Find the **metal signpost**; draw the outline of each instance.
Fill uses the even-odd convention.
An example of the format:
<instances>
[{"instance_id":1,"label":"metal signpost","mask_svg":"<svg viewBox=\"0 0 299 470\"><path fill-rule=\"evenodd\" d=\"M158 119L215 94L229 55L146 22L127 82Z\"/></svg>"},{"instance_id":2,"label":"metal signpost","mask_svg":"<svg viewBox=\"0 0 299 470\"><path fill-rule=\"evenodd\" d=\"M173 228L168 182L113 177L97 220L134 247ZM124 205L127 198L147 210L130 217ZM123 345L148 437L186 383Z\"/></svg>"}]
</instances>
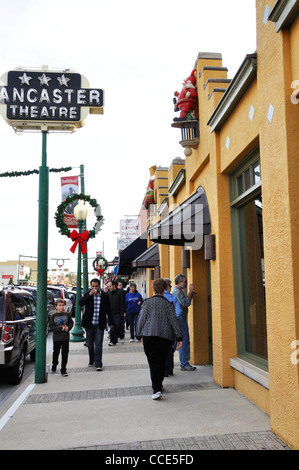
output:
<instances>
[{"instance_id":1,"label":"metal signpost","mask_svg":"<svg viewBox=\"0 0 299 470\"><path fill-rule=\"evenodd\" d=\"M9 125L13 127L16 132L30 131L34 130L42 132L42 160L39 173L38 249L37 303L36 352L35 383L43 383L47 381L46 369L47 278L48 244L48 211L49 189L49 169L47 165L47 133L52 132L73 132L84 125L88 114L104 114L104 90L90 88L87 79L82 75L70 69L52 70L45 66L39 69L21 67L5 73L0 79L0 113Z\"/></svg>"}]
</instances>

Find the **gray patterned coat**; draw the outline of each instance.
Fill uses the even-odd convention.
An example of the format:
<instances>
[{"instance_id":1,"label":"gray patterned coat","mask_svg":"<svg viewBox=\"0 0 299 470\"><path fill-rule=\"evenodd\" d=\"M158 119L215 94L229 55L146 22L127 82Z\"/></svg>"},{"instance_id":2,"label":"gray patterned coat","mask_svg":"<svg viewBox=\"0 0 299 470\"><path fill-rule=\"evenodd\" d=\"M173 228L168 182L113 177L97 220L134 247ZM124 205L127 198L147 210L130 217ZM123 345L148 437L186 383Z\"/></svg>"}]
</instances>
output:
<instances>
[{"instance_id":1,"label":"gray patterned coat","mask_svg":"<svg viewBox=\"0 0 299 470\"><path fill-rule=\"evenodd\" d=\"M155 295L145 300L141 308L138 318L136 332L136 337L147 336L157 336L171 340L182 341L182 334L175 313L174 305L163 296L159 295Z\"/></svg>"}]
</instances>

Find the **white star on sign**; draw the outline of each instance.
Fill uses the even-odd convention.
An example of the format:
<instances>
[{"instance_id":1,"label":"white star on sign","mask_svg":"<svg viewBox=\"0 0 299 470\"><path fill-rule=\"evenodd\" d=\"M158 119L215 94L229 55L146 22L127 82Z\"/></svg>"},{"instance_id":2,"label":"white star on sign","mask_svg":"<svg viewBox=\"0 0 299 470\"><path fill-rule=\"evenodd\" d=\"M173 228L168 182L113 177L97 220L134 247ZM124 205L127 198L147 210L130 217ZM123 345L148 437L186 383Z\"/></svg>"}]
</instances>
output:
<instances>
[{"instance_id":1,"label":"white star on sign","mask_svg":"<svg viewBox=\"0 0 299 470\"><path fill-rule=\"evenodd\" d=\"M68 82L70 79L65 77L64 74L60 77L57 77L58 82L59 80L59 84L60 86L64 85L68 87Z\"/></svg>"},{"instance_id":2,"label":"white star on sign","mask_svg":"<svg viewBox=\"0 0 299 470\"><path fill-rule=\"evenodd\" d=\"M24 73L22 77L21 75L19 78L21 80L21 84L23 85L25 84L30 85L29 81L33 78L31 77L26 75L26 73Z\"/></svg>"},{"instance_id":3,"label":"white star on sign","mask_svg":"<svg viewBox=\"0 0 299 470\"><path fill-rule=\"evenodd\" d=\"M49 77L47 77L43 72L43 75L37 78L41 81L40 82L41 87L42 85L46 85L49 86L48 82L52 79Z\"/></svg>"}]
</instances>

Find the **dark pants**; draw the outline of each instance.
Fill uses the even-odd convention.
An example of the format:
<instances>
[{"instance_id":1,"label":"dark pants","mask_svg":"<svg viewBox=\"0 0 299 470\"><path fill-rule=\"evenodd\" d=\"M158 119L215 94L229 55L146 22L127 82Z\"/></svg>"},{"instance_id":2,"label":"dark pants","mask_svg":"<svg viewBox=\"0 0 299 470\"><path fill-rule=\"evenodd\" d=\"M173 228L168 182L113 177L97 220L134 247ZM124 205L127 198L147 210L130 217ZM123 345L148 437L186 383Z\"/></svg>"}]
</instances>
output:
<instances>
[{"instance_id":1,"label":"dark pants","mask_svg":"<svg viewBox=\"0 0 299 470\"><path fill-rule=\"evenodd\" d=\"M134 332L136 332L136 326L138 318L139 312L135 313L131 313L127 314L128 320L129 320L130 332L130 338L133 339L134 339Z\"/></svg>"},{"instance_id":2,"label":"dark pants","mask_svg":"<svg viewBox=\"0 0 299 470\"><path fill-rule=\"evenodd\" d=\"M92 325L88 328L86 328L87 340L88 349L89 353L89 364L95 364L96 367L102 367L102 352L103 342L104 330L99 329L98 325Z\"/></svg>"},{"instance_id":3,"label":"dark pants","mask_svg":"<svg viewBox=\"0 0 299 470\"><path fill-rule=\"evenodd\" d=\"M52 366L55 371L58 364L58 359L60 351L61 349L62 353L61 368L61 373L65 373L66 371L66 367L68 359L69 347L69 340L66 340L62 341L53 341L53 349Z\"/></svg>"},{"instance_id":4,"label":"dark pants","mask_svg":"<svg viewBox=\"0 0 299 470\"><path fill-rule=\"evenodd\" d=\"M110 329L110 341L115 344L117 343L118 339L118 338L123 339L124 339L124 334L123 323L124 317L120 315L117 315L113 314L113 317L114 327Z\"/></svg>"},{"instance_id":5,"label":"dark pants","mask_svg":"<svg viewBox=\"0 0 299 470\"><path fill-rule=\"evenodd\" d=\"M167 355L165 366L165 376L172 375L173 375L174 363L174 354L176 347L176 340L169 348Z\"/></svg>"},{"instance_id":6,"label":"dark pants","mask_svg":"<svg viewBox=\"0 0 299 470\"><path fill-rule=\"evenodd\" d=\"M143 342L145 354L146 354L150 370L150 374L152 383L153 392L155 393L162 390L162 386L165 374L165 365L168 353L169 350L173 343L173 341L161 337L151 336L143 336Z\"/></svg>"}]
</instances>

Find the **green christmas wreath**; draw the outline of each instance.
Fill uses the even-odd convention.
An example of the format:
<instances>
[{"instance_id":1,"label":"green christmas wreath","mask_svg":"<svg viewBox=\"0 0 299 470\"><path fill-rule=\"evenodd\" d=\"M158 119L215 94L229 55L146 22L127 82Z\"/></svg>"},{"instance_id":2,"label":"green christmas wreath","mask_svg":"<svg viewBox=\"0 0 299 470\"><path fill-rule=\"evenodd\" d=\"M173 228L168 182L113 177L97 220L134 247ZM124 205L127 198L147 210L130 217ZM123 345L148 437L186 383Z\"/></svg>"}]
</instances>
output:
<instances>
[{"instance_id":1,"label":"green christmas wreath","mask_svg":"<svg viewBox=\"0 0 299 470\"><path fill-rule=\"evenodd\" d=\"M93 262L93 267L96 272L97 268L97 264L98 265L100 260L103 260L102 266L103 272L107 269L108 265L108 261L103 257L101 256L97 256Z\"/></svg>"},{"instance_id":2,"label":"green christmas wreath","mask_svg":"<svg viewBox=\"0 0 299 470\"><path fill-rule=\"evenodd\" d=\"M70 238L71 233L67 225L64 221L64 215L67 207L71 204L77 200L82 200L89 203L93 207L96 218L96 222L94 225L93 229L88 231L89 235L89 240L95 237L96 233L100 230L103 223L104 219L101 213L100 207L96 200L87 195L81 193L79 194L74 194L66 198L57 208L55 215L56 225L59 229L59 232L63 235L65 235Z\"/></svg>"}]
</instances>

